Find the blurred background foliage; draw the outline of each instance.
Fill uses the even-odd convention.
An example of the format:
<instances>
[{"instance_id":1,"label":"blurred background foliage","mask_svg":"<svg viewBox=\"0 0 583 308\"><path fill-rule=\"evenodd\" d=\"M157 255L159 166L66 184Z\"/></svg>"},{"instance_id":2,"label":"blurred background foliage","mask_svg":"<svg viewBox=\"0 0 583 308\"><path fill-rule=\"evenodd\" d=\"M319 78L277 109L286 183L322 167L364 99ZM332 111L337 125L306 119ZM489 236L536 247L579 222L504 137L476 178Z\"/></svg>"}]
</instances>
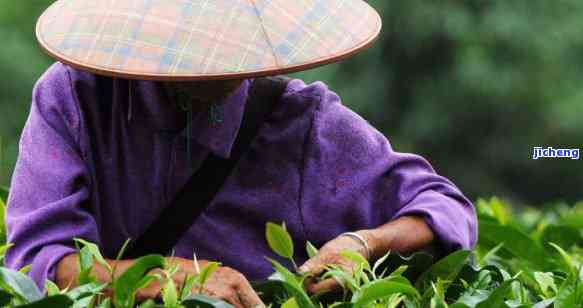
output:
<instances>
[{"instance_id":1,"label":"blurred background foliage","mask_svg":"<svg viewBox=\"0 0 583 308\"><path fill-rule=\"evenodd\" d=\"M450 178L472 199L482 196L498 195L520 204L541 204L558 201L573 202L583 197L583 165L581 161L563 160L531 160L533 146L543 146L583 148L583 4L582 0L442 0L438 1L416 0L370 0L370 4L382 14L384 22L381 38L372 48L342 63L295 74L308 82L322 80L341 96L344 103L360 114L386 135L396 151L418 153L428 159L439 173ZM35 82L52 61L40 51L34 38L34 26L37 16L53 1L43 0L22 1L8 0L0 3L0 37L2 41L0 52L0 130L1 146L0 185L8 185L17 154L19 136L29 111L31 91Z\"/></svg>"}]
</instances>

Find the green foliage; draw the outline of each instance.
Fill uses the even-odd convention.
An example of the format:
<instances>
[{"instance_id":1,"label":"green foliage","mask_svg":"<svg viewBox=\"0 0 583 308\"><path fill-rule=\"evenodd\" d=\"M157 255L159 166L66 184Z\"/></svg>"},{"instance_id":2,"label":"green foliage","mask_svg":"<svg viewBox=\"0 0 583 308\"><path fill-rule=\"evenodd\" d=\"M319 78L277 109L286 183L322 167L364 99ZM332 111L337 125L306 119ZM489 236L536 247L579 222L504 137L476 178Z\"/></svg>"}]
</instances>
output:
<instances>
[{"instance_id":1,"label":"green foliage","mask_svg":"<svg viewBox=\"0 0 583 308\"><path fill-rule=\"evenodd\" d=\"M426 271L420 276L416 283L416 287L423 290L428 289L430 284L435 281L439 278L448 281L455 279L466 263L470 255L469 251L460 250L451 254L445 258L437 262L433 265Z\"/></svg>"},{"instance_id":2,"label":"green foliage","mask_svg":"<svg viewBox=\"0 0 583 308\"><path fill-rule=\"evenodd\" d=\"M0 185L0 200L7 200L8 198L8 188Z\"/></svg>"},{"instance_id":3,"label":"green foliage","mask_svg":"<svg viewBox=\"0 0 583 308\"><path fill-rule=\"evenodd\" d=\"M156 255L146 255L148 256L141 257L135 260L131 266L114 282L113 286L115 295L114 302L117 308L133 308L134 306L136 293L139 289L148 285L155 277L146 274L152 269L165 267L165 260L162 256Z\"/></svg>"},{"instance_id":4,"label":"green foliage","mask_svg":"<svg viewBox=\"0 0 583 308\"><path fill-rule=\"evenodd\" d=\"M293 258L294 250L293 243L291 237L287 232L284 224L281 226L271 223L267 223L266 228L266 238L269 245L273 251L282 257L289 259Z\"/></svg>"},{"instance_id":5,"label":"green foliage","mask_svg":"<svg viewBox=\"0 0 583 308\"><path fill-rule=\"evenodd\" d=\"M496 198L477 201L481 237L475 251L455 251L437 261L423 251L406 256L390 252L373 263L353 251L344 251L340 254L356 265L350 274L337 265L329 264L320 279L334 278L341 283L342 293L310 294L303 287L307 274L299 274L275 260L269 259L275 272L267 281L251 283L268 307L302 308L333 307L337 308L424 307L478 308L499 307L553 307L560 308L583 307L583 250L578 241L568 237L583 232L583 227L577 219L581 214L581 203L571 208L560 207L534 213L527 209L516 215L510 205ZM42 294L32 280L22 272L0 267L0 307L117 308L149 307L154 308L188 308L193 307L230 308L230 304L201 294L205 283L221 264L209 262L196 276L188 277L183 286L177 286L171 278L178 270L177 266L169 268L162 256L150 255L137 259L131 267L109 284L96 282L89 274L96 263L112 271L95 244L76 238L79 248L80 280L85 279L84 283L72 289L61 290L51 280L45 283L46 294ZM277 254L293 261L293 241L283 225L266 224L266 240ZM151 300L136 304L136 292L155 280L162 282L161 303ZM105 288L111 288L114 292L113 298L103 298ZM317 248L310 244L305 245L310 255L317 255ZM160 269L162 274L150 274L152 269ZM561 239L558 244L546 239ZM533 223L532 214L538 218Z\"/></svg>"},{"instance_id":6,"label":"green foliage","mask_svg":"<svg viewBox=\"0 0 583 308\"><path fill-rule=\"evenodd\" d=\"M313 244L308 241L306 243L306 252L307 256L311 258L315 256L318 252L318 250Z\"/></svg>"},{"instance_id":7,"label":"green foliage","mask_svg":"<svg viewBox=\"0 0 583 308\"><path fill-rule=\"evenodd\" d=\"M41 299L42 295L35 283L31 280L23 273L6 268L0 268L0 286L2 290L7 292L13 297L15 302L23 304L31 303L37 301Z\"/></svg>"},{"instance_id":8,"label":"green foliage","mask_svg":"<svg viewBox=\"0 0 583 308\"><path fill-rule=\"evenodd\" d=\"M222 301L202 295L194 295L183 301L180 303L186 308L232 308L233 306Z\"/></svg>"},{"instance_id":9,"label":"green foliage","mask_svg":"<svg viewBox=\"0 0 583 308\"><path fill-rule=\"evenodd\" d=\"M199 276L198 277L199 292L202 292L203 289L205 284L210 277L216 270L221 264L217 262L209 262L200 272Z\"/></svg>"},{"instance_id":10,"label":"green foliage","mask_svg":"<svg viewBox=\"0 0 583 308\"><path fill-rule=\"evenodd\" d=\"M7 192L5 197L0 196L0 243L5 243L6 241L6 235L5 216L6 206L3 200L7 197ZM2 255L4 255L3 252Z\"/></svg>"}]
</instances>

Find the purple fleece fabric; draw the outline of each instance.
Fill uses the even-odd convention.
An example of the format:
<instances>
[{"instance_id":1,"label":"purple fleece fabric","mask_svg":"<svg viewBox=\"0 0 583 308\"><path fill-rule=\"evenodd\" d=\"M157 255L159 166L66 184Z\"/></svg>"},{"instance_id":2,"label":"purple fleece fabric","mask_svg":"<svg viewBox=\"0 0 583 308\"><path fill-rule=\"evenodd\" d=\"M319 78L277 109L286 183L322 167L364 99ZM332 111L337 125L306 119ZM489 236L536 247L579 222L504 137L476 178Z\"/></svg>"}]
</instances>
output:
<instances>
[{"instance_id":1,"label":"purple fleece fabric","mask_svg":"<svg viewBox=\"0 0 583 308\"><path fill-rule=\"evenodd\" d=\"M175 255L191 259L195 252L198 258L217 260L240 271L250 279L263 279L273 271L265 256L277 259L267 246L264 236L265 222L285 222L295 241L298 263L307 259L303 249L306 239L319 246L343 232L375 227L401 216L414 214L423 215L446 251L472 248L476 241L476 216L473 204L447 179L438 175L427 161L420 156L396 152L385 137L360 116L343 105L338 95L320 81L307 85L301 80L293 79L251 146L214 200L175 247ZM54 279L55 265L64 256L75 251L71 238L78 237L97 243L106 257L114 257L126 239L138 237L172 199L194 170L188 170L186 152L186 114L169 101L159 82L133 81L97 76L56 62L39 80L34 88L31 109L20 140L20 150L12 180L6 217L8 241L15 244L6 255L6 265L14 269L32 263L29 274L42 289L45 279ZM224 100L225 114L223 124L210 125L206 112L194 113L191 144L193 165L196 170L210 151L227 158L240 125L249 86L252 80L246 80L231 96Z\"/></svg>"}]
</instances>

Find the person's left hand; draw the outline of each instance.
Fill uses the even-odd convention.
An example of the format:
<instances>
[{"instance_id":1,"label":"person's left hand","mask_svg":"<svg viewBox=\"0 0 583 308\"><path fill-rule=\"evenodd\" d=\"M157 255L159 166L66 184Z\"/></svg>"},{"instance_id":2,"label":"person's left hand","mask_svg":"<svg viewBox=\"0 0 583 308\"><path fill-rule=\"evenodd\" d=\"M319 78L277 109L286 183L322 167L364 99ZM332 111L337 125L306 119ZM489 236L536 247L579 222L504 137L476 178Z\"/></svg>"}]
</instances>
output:
<instances>
[{"instance_id":1,"label":"person's left hand","mask_svg":"<svg viewBox=\"0 0 583 308\"><path fill-rule=\"evenodd\" d=\"M335 279L331 278L319 282L314 278L326 271L326 265L333 264L337 265L351 274L356 264L340 254L344 251L350 250L361 254L370 261L374 260L384 255L391 250L400 253L407 253L424 248L433 243L435 236L432 230L426 222L424 216L404 216L391 221L377 228L358 231L356 233L364 239L369 247L368 253L365 246L358 239L345 235L337 237L326 244L318 251L317 255L310 259L299 268L299 273L308 273L310 277L306 281L306 288L311 294L329 291L333 291L339 289L340 285Z\"/></svg>"},{"instance_id":2,"label":"person's left hand","mask_svg":"<svg viewBox=\"0 0 583 308\"><path fill-rule=\"evenodd\" d=\"M335 238L321 247L316 255L307 261L299 268L299 272L303 274L310 274L306 281L306 288L309 293L313 294L323 292L338 290L340 286L339 282L333 278L326 279L318 282L315 278L326 270L326 266L333 264L338 266L348 273L351 273L356 265L354 262L342 256L340 253L347 250L357 252L367 258L368 253L365 246L358 240L349 236L344 235ZM363 232L357 232L368 242L367 237Z\"/></svg>"}]
</instances>

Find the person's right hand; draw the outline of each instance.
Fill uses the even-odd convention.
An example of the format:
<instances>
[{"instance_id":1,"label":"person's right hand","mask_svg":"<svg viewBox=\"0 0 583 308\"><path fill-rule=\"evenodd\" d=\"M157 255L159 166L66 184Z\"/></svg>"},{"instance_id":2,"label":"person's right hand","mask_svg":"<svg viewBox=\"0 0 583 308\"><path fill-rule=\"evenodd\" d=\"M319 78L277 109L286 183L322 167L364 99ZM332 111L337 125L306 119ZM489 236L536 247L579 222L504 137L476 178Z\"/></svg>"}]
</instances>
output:
<instances>
[{"instance_id":1,"label":"person's right hand","mask_svg":"<svg viewBox=\"0 0 583 308\"><path fill-rule=\"evenodd\" d=\"M208 296L221 299L229 303L238 308L246 308L265 307L265 306L248 281L240 272L228 267L218 267L212 274L206 282L202 291L202 293ZM186 259L174 257L170 257L166 259L170 266L178 265L179 269L172 277L176 286L181 286L186 278L197 274L197 269L195 268L194 261ZM142 301L149 298L158 298L160 295L161 286L158 281L154 281L137 293L137 300ZM198 262L200 269L207 265L208 261L202 260ZM151 274L157 273L161 274L161 270L157 269L151 272ZM199 292L199 288L197 285L193 291L193 294Z\"/></svg>"}]
</instances>

